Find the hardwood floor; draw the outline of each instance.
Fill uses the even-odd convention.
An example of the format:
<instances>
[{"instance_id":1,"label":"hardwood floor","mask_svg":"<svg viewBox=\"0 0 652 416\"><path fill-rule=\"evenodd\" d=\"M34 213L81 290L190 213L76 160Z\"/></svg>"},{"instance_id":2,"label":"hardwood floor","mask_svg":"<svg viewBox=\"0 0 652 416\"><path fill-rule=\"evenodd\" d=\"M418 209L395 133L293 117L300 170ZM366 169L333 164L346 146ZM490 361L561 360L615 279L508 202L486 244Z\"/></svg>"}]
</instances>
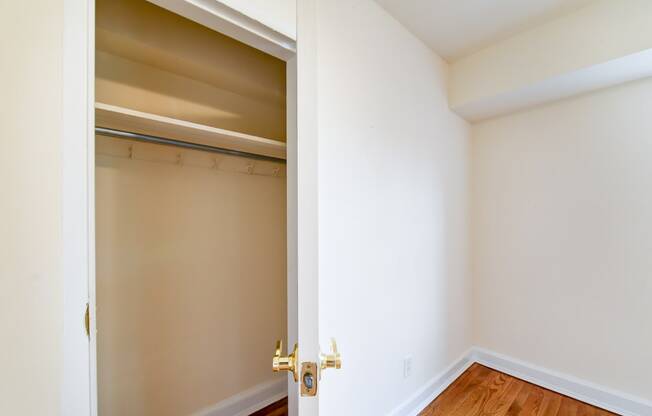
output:
<instances>
[{"instance_id":1,"label":"hardwood floor","mask_svg":"<svg viewBox=\"0 0 652 416\"><path fill-rule=\"evenodd\" d=\"M251 416L288 416L288 401L287 397L266 407L250 415Z\"/></svg>"},{"instance_id":2,"label":"hardwood floor","mask_svg":"<svg viewBox=\"0 0 652 416\"><path fill-rule=\"evenodd\" d=\"M584 403L477 364L474 364L426 408L421 412L419 416L576 416L603 416L615 414Z\"/></svg>"},{"instance_id":3,"label":"hardwood floor","mask_svg":"<svg viewBox=\"0 0 652 416\"><path fill-rule=\"evenodd\" d=\"M419 416L611 416L616 414L595 407L477 364L474 364L426 408L421 412ZM277 402L252 414L251 416L288 416L287 397Z\"/></svg>"}]
</instances>

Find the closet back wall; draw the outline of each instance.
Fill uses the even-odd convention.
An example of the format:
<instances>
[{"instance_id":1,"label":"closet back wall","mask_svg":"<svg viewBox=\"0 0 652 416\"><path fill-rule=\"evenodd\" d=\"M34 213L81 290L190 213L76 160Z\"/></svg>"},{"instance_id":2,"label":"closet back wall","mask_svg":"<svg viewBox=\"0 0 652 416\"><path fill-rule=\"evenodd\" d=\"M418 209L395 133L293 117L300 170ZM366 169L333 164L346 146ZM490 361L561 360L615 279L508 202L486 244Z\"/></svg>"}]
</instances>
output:
<instances>
[{"instance_id":1,"label":"closet back wall","mask_svg":"<svg viewBox=\"0 0 652 416\"><path fill-rule=\"evenodd\" d=\"M96 164L99 385L100 415L186 415L254 386L275 379L270 370L270 352L277 338L286 336L285 179L280 177L252 175L213 169L207 166L180 166L175 163L176 149L160 146L136 144L134 160L126 157L130 143L120 140L99 138ZM197 159L203 155L198 152L191 152Z\"/></svg>"},{"instance_id":2,"label":"closet back wall","mask_svg":"<svg viewBox=\"0 0 652 416\"><path fill-rule=\"evenodd\" d=\"M271 373L270 360L275 340L286 334L286 299L285 178L265 175L252 175L211 168L207 153L185 152L185 165L176 164L177 149L161 146L138 144L133 147L134 159L127 158L130 142L99 137L96 166L96 199L99 401L101 416L128 415L185 416L262 383L286 378ZM246 160L222 161L234 167Z\"/></svg>"},{"instance_id":3,"label":"closet back wall","mask_svg":"<svg viewBox=\"0 0 652 416\"><path fill-rule=\"evenodd\" d=\"M97 295L99 406L100 416L187 416L265 382L285 382L286 376L271 373L270 362L275 340L286 336L286 187L283 165L103 137L98 136L96 170ZM285 63L144 1L97 1L96 97L99 102L285 141ZM246 174L250 164L254 174Z\"/></svg>"}]
</instances>

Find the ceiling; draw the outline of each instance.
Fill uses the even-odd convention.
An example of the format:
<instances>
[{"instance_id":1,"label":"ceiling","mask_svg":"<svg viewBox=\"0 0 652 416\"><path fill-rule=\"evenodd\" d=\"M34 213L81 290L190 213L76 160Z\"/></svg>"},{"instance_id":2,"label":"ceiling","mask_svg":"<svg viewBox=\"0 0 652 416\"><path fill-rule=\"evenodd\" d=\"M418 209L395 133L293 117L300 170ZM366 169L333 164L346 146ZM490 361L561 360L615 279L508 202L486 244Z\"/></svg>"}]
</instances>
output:
<instances>
[{"instance_id":1,"label":"ceiling","mask_svg":"<svg viewBox=\"0 0 652 416\"><path fill-rule=\"evenodd\" d=\"M578 9L595 0L375 0L399 21L443 58L450 62L481 49L493 43L507 38L515 34Z\"/></svg>"}]
</instances>

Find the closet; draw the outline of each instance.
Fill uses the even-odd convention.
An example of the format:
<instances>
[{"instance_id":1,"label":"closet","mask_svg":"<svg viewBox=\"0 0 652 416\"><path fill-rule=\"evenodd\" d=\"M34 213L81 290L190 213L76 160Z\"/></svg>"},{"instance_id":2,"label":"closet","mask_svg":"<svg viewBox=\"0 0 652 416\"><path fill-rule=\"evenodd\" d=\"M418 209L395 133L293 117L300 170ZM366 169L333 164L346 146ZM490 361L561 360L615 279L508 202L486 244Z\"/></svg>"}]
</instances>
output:
<instances>
[{"instance_id":1,"label":"closet","mask_svg":"<svg viewBox=\"0 0 652 416\"><path fill-rule=\"evenodd\" d=\"M206 413L260 386L284 386L286 375L271 373L271 357L276 339L286 339L287 282L286 271L286 71L285 62L143 0L97 0L96 5L96 159L95 174L96 206L97 388L99 416L183 416Z\"/></svg>"}]
</instances>

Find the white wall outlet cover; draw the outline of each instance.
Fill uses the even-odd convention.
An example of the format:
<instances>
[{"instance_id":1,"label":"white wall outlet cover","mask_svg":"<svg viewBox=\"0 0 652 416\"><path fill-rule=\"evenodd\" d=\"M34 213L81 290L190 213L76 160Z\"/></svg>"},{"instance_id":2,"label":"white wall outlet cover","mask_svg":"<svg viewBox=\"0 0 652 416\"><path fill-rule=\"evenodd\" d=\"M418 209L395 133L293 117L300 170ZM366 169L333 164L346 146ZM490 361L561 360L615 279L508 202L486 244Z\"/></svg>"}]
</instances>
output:
<instances>
[{"instance_id":1,"label":"white wall outlet cover","mask_svg":"<svg viewBox=\"0 0 652 416\"><path fill-rule=\"evenodd\" d=\"M407 378L411 376L412 372L412 357L410 356L406 356L403 361L403 374L404 378Z\"/></svg>"}]
</instances>

